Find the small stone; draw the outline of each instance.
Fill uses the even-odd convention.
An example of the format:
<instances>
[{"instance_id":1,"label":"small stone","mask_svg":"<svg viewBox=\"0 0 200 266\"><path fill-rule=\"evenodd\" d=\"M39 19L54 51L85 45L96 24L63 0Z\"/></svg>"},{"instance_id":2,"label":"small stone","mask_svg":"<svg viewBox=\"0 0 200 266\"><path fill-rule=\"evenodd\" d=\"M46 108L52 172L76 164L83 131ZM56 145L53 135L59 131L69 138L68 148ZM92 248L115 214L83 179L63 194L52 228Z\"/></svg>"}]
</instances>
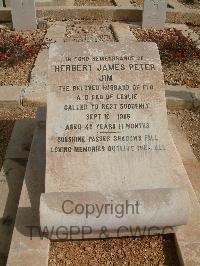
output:
<instances>
[{"instance_id":1,"label":"small stone","mask_svg":"<svg viewBox=\"0 0 200 266\"><path fill-rule=\"evenodd\" d=\"M87 33L90 32L86 29L82 29L83 32Z\"/></svg>"},{"instance_id":2,"label":"small stone","mask_svg":"<svg viewBox=\"0 0 200 266\"><path fill-rule=\"evenodd\" d=\"M0 29L9 29L4 25L0 25Z\"/></svg>"},{"instance_id":3,"label":"small stone","mask_svg":"<svg viewBox=\"0 0 200 266\"><path fill-rule=\"evenodd\" d=\"M86 246L85 249L85 251L90 252L91 252L92 248L88 246Z\"/></svg>"}]
</instances>

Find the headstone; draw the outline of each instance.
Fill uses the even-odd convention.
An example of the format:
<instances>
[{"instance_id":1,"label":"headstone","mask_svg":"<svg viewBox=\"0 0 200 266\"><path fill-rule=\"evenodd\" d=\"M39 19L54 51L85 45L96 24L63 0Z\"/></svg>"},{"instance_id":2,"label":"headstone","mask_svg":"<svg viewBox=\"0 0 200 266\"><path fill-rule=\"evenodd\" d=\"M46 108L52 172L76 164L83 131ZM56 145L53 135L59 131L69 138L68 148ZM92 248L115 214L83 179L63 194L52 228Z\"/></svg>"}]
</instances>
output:
<instances>
[{"instance_id":1,"label":"headstone","mask_svg":"<svg viewBox=\"0 0 200 266\"><path fill-rule=\"evenodd\" d=\"M144 0L143 15L142 28L147 29L152 28L159 29L163 29L166 19L167 5L167 1L165 0Z\"/></svg>"},{"instance_id":2,"label":"headstone","mask_svg":"<svg viewBox=\"0 0 200 266\"><path fill-rule=\"evenodd\" d=\"M125 179L124 189L128 189L133 181L135 189L150 187L146 182L148 176L153 183L169 181L170 175L168 167L166 150L168 142L167 117L163 78L158 51L155 44L138 43L133 45L129 44L124 47L120 44L69 44L65 46L53 45L50 50L48 84L49 88L47 115L47 145L46 190L53 193L61 182L63 191L71 190L75 177L77 189L86 190L90 187L93 191L97 186L103 190L117 186L122 187L122 175ZM132 179L132 176L137 176L139 183ZM161 170L165 173L160 176ZM100 182L100 175L103 181ZM145 162L147 167L143 167Z\"/></svg>"},{"instance_id":3,"label":"headstone","mask_svg":"<svg viewBox=\"0 0 200 266\"><path fill-rule=\"evenodd\" d=\"M51 44L49 55L48 95L47 106L46 151L46 169L45 192L41 197L40 216L42 226L50 225L54 226L63 225L89 225L97 231L101 226L106 225L113 231L120 224L127 226L136 223L149 226L177 225L187 222L187 196L183 191L175 186L169 158L171 144L168 131L164 83L158 49L154 43L136 43L132 44L108 43L85 43L77 44ZM87 203L100 205L112 202L120 204L126 200L130 202L140 202L141 206L140 215L136 217L127 214L120 220L110 214L88 219L75 213L69 217L61 209L63 199L80 204Z\"/></svg>"},{"instance_id":4,"label":"headstone","mask_svg":"<svg viewBox=\"0 0 200 266\"><path fill-rule=\"evenodd\" d=\"M12 16L13 28L16 30L33 30L37 29L36 11L35 6L35 0L11 0L11 12Z\"/></svg>"}]
</instances>

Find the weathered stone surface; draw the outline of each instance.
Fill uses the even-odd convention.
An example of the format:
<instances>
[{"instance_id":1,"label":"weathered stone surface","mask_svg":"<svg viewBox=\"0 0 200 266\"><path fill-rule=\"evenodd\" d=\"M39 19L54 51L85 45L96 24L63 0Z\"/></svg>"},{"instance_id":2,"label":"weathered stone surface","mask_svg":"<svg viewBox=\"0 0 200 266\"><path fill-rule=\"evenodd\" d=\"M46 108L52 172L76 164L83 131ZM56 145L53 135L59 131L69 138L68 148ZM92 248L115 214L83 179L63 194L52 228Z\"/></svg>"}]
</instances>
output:
<instances>
[{"instance_id":1,"label":"weathered stone surface","mask_svg":"<svg viewBox=\"0 0 200 266\"><path fill-rule=\"evenodd\" d=\"M11 0L11 10L12 16L13 26L15 29L16 30L33 30L37 29L36 11L35 8L35 0Z\"/></svg>"},{"instance_id":2,"label":"weathered stone surface","mask_svg":"<svg viewBox=\"0 0 200 266\"><path fill-rule=\"evenodd\" d=\"M168 147L169 141L167 127L166 104L164 94L164 86L159 56L155 44L137 43L133 45L123 44L123 51L121 44L94 44L84 44L52 45L50 52L49 90L47 116L47 157L46 180L46 192L65 191L77 191L109 190L123 190L147 188L157 188L168 186L173 186L173 182L168 165L168 157L165 151ZM124 56L128 54L134 56L131 61L125 60L108 62L90 61L93 57L118 55ZM82 55L81 48L84 52L84 56L91 58L85 63L81 63L74 60L66 62L65 56L72 58ZM78 64L80 70L84 68L89 71L59 71L62 64L72 70L72 65L76 68ZM127 70L118 70L102 71L101 67L109 68L109 64ZM74 137L82 137L74 142L69 139L61 139L66 142L58 142L58 137ZM100 81L103 74L112 76L113 81ZM71 152L55 152L59 148L68 147ZM74 129L74 127L70 129L70 125L80 125L81 129ZM91 90L86 86L94 84L98 85ZM64 87L66 83L69 87L69 91ZM146 66L150 70L141 70ZM115 84L119 90L113 90ZM83 110L76 110L82 106ZM92 148L95 152L88 152ZM144 160L147 165L144 169ZM136 67L140 70L132 70ZM98 104L98 110L94 109ZM151 183L145 182L150 179ZM128 141L124 140L127 136Z\"/></svg>"},{"instance_id":3,"label":"weathered stone surface","mask_svg":"<svg viewBox=\"0 0 200 266\"><path fill-rule=\"evenodd\" d=\"M35 64L33 69L31 73L31 76L29 85L26 89L23 95L23 105L25 106L29 104L34 105L38 105L36 104L40 103L40 105L44 105L46 102L46 94L45 96L46 90L47 79L48 65L48 49L42 49L39 53L35 62Z\"/></svg>"},{"instance_id":4,"label":"weathered stone surface","mask_svg":"<svg viewBox=\"0 0 200 266\"><path fill-rule=\"evenodd\" d=\"M46 89L47 83L48 61L48 49L42 49L39 53L35 62L34 68L33 69L31 73L31 77L29 85L26 89L23 95L23 104L24 106L29 105L46 105ZM64 28L66 27L64 22L53 22L51 26L49 27L47 31L46 38L50 38L52 42L62 42L65 34L66 29Z\"/></svg>"},{"instance_id":5,"label":"weathered stone surface","mask_svg":"<svg viewBox=\"0 0 200 266\"><path fill-rule=\"evenodd\" d=\"M97 232L101 233L101 229L103 225L108 231L115 231L115 237L122 236L122 227L127 229L130 225L133 232L137 233L138 225L140 229L149 228L149 231L160 230L171 225L175 226L183 224L188 218L189 200L187 191L179 188L170 188L153 189L121 191L109 193L105 191L103 192L84 192L62 193L62 192L42 194L41 198L40 213L41 227L55 228L55 231L49 236L51 237L56 235L58 238L61 234L65 235L67 230L74 225L80 229L86 224L91 230L90 234L86 234L88 238L96 237ZM76 207L78 205L83 206L84 211L81 214ZM81 229L78 235L77 233L75 237L82 238ZM58 236L56 231L62 224L64 228L60 228ZM120 210L119 206L125 206Z\"/></svg>"},{"instance_id":6,"label":"weathered stone surface","mask_svg":"<svg viewBox=\"0 0 200 266\"><path fill-rule=\"evenodd\" d=\"M167 8L167 1L165 0L144 0L143 20L142 24L142 28L147 28L145 29L152 28L159 29L163 29L165 24Z\"/></svg>"},{"instance_id":7,"label":"weathered stone surface","mask_svg":"<svg viewBox=\"0 0 200 266\"><path fill-rule=\"evenodd\" d=\"M138 196L141 202L145 202L144 212L138 220L134 217L125 216L126 224L139 223L150 227L155 221L155 226L161 226L165 224L172 226L186 223L188 211L186 195L182 199L182 207L176 199L171 206L173 210L171 213L178 213L178 208L184 216L178 215L172 219L166 220L162 214L163 208L159 207L160 220L153 215L154 211L153 204L147 205L154 200L152 195L148 200L144 193L139 194L141 190L148 190L149 196L156 189L167 189L168 192L177 187L174 181L174 172L169 158L172 147L168 131L165 95L163 78L158 50L154 43L126 43L90 44L86 43L76 44L66 44L52 45L50 49L48 83L47 126L46 171L45 188L46 196L42 195L40 210L42 227L50 221L49 225L56 225L64 223L63 218L56 212L59 208L47 203L55 200L54 193L64 192L71 193L83 193L85 198L90 197L90 193L95 191L96 195L102 195L102 202L109 200L116 202L123 201L127 196L128 191L132 195L131 200ZM112 231L118 227L118 221L110 220L112 216L108 215L96 221L96 225L105 224ZM157 198L158 205L163 206L162 202L166 202L163 195ZM77 217L72 217L68 224L75 225ZM53 223L52 212L58 223ZM170 216L170 212L165 208L165 212ZM96 228L94 223L90 220L92 227ZM169 197L173 201L173 192ZM86 224L81 218L81 224ZM146 217L151 217L151 221Z\"/></svg>"},{"instance_id":8,"label":"weathered stone surface","mask_svg":"<svg viewBox=\"0 0 200 266\"><path fill-rule=\"evenodd\" d=\"M187 86L179 86L167 85L166 88L166 93L165 93L167 100L167 108L171 110L190 109L192 109L194 106L194 92L190 91L192 90L185 87Z\"/></svg>"},{"instance_id":9,"label":"weathered stone surface","mask_svg":"<svg viewBox=\"0 0 200 266\"><path fill-rule=\"evenodd\" d=\"M129 24L121 22L114 22L111 24L112 30L113 31L115 38L118 40L116 41L123 42L128 42L137 41L136 37L134 36L130 30Z\"/></svg>"},{"instance_id":10,"label":"weathered stone surface","mask_svg":"<svg viewBox=\"0 0 200 266\"><path fill-rule=\"evenodd\" d=\"M65 22L61 22L57 21L58 22L54 22L48 30L46 36L46 38L50 39L52 43L57 42L64 42L64 39L66 31L66 24Z\"/></svg>"}]
</instances>

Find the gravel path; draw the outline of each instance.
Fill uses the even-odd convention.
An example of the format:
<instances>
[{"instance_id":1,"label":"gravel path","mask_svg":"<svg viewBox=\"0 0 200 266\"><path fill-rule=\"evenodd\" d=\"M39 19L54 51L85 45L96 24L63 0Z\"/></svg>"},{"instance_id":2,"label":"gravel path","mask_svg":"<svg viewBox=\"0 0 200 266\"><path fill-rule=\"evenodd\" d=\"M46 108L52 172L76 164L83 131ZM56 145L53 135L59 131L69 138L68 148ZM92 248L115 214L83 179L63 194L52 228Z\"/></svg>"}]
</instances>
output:
<instances>
[{"instance_id":1,"label":"gravel path","mask_svg":"<svg viewBox=\"0 0 200 266\"><path fill-rule=\"evenodd\" d=\"M190 4L191 0L178 0L180 3L184 5L188 8L192 8L193 10L193 8L198 9L200 8L200 1L198 0L194 0L194 1L193 5L191 2Z\"/></svg>"},{"instance_id":2,"label":"gravel path","mask_svg":"<svg viewBox=\"0 0 200 266\"><path fill-rule=\"evenodd\" d=\"M0 169L1 169L6 151L7 146L9 142L9 141L15 121L21 119L28 117L34 117L35 115L35 108L28 108L30 107L22 108L18 107L14 108L10 108L4 107L6 108L0 108Z\"/></svg>"},{"instance_id":3,"label":"gravel path","mask_svg":"<svg viewBox=\"0 0 200 266\"><path fill-rule=\"evenodd\" d=\"M171 85L186 85L187 87L196 88L200 87L200 60L198 59L191 59L190 61L183 63L170 63L165 65L165 64L162 65L163 69L164 79L165 83Z\"/></svg>"},{"instance_id":4,"label":"gravel path","mask_svg":"<svg viewBox=\"0 0 200 266\"><path fill-rule=\"evenodd\" d=\"M165 236L154 236L148 237L126 238L99 240L72 241L62 242L51 242L49 261L49 266L66 265L78 266L81 265L85 266L112 265L116 265L120 266L125 265L164 265L175 266L179 265L178 259L175 250L176 250L173 237L169 235Z\"/></svg>"},{"instance_id":5,"label":"gravel path","mask_svg":"<svg viewBox=\"0 0 200 266\"><path fill-rule=\"evenodd\" d=\"M110 6L114 5L113 1L111 0L75 0L75 1L74 5L77 6Z\"/></svg>"},{"instance_id":6,"label":"gravel path","mask_svg":"<svg viewBox=\"0 0 200 266\"><path fill-rule=\"evenodd\" d=\"M110 22L108 21L104 21L84 20L74 20L70 21L66 21L66 28L65 41L89 42L114 42L115 40L114 36L110 28Z\"/></svg>"}]
</instances>

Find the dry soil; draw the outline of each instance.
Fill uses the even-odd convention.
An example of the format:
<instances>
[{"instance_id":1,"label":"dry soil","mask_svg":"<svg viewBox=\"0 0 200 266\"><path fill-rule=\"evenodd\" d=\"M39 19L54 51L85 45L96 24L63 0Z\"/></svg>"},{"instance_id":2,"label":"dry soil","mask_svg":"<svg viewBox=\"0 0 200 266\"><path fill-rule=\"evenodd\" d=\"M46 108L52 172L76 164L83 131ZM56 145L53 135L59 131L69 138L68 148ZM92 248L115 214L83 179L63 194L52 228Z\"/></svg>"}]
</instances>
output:
<instances>
[{"instance_id":1,"label":"dry soil","mask_svg":"<svg viewBox=\"0 0 200 266\"><path fill-rule=\"evenodd\" d=\"M112 32L110 28L110 22L108 21L104 21L84 20L73 20L71 21L67 21L66 24L66 28L65 41L89 42L111 42L115 41L115 39Z\"/></svg>"},{"instance_id":2,"label":"dry soil","mask_svg":"<svg viewBox=\"0 0 200 266\"><path fill-rule=\"evenodd\" d=\"M75 0L75 6L110 6L114 5L112 0Z\"/></svg>"},{"instance_id":3,"label":"dry soil","mask_svg":"<svg viewBox=\"0 0 200 266\"><path fill-rule=\"evenodd\" d=\"M34 54L36 55L30 58L13 65L12 66L0 67L0 86L5 85L19 85L19 86L28 84L32 68L33 68L34 64L37 54ZM23 32L23 35L30 39L30 42L34 41L40 44L42 43L45 34L45 30L37 30L32 32L28 31L27 32Z\"/></svg>"},{"instance_id":4,"label":"dry soil","mask_svg":"<svg viewBox=\"0 0 200 266\"><path fill-rule=\"evenodd\" d=\"M81 265L85 266L114 265L120 266L125 265L164 265L175 266L179 265L173 237L170 234L165 236L138 237L132 238L124 238L100 240L69 241L65 242L51 242L49 261L49 266L68 265L77 266Z\"/></svg>"}]
</instances>

